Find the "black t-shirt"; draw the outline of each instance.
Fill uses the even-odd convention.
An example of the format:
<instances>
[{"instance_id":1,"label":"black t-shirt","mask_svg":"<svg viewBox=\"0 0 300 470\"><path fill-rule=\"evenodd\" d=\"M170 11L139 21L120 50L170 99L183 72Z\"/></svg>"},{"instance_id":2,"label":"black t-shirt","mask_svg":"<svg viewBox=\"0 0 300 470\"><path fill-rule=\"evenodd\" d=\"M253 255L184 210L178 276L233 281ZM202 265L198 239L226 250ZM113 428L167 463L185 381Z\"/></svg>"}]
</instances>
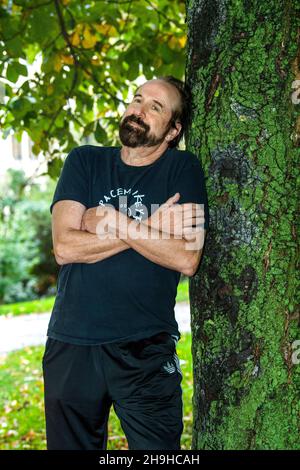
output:
<instances>
[{"instance_id":1,"label":"black t-shirt","mask_svg":"<svg viewBox=\"0 0 300 470\"><path fill-rule=\"evenodd\" d=\"M131 248L98 262L92 263L72 263L61 266L57 284L57 293L47 332L49 337L66 342L82 345L94 345L119 341L137 340L165 331L178 339L181 337L174 314L174 309L180 273L154 263ZM132 218L143 220L151 215L151 205L156 203L156 208L177 192L180 192L179 204L190 202L204 204L205 214L205 228L208 229L208 205L203 171L197 157L192 152L169 148L153 163L143 166L134 166L126 164L121 157L121 147L101 147L89 145L83 145L72 150L66 158L54 195L50 209L51 213L53 206L58 200L72 200L80 202L88 208L100 205L111 204ZM127 206L121 205L126 200Z\"/></svg>"}]
</instances>

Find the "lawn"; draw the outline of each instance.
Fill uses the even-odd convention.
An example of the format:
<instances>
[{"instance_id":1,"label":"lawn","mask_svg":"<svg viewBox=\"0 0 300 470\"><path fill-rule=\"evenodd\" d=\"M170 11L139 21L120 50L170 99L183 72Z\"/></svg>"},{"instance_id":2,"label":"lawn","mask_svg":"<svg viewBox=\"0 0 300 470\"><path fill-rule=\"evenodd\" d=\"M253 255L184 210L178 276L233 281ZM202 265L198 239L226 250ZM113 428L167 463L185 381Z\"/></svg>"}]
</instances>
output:
<instances>
[{"instance_id":1,"label":"lawn","mask_svg":"<svg viewBox=\"0 0 300 470\"><path fill-rule=\"evenodd\" d=\"M0 315L16 316L21 315L35 313L40 313L47 312L51 311L54 303L55 297L53 296L42 299L24 302L12 303L10 304L0 305ZM189 289L188 279L183 279L178 285L176 301L177 302L189 301L189 296L188 287Z\"/></svg>"},{"instance_id":2,"label":"lawn","mask_svg":"<svg viewBox=\"0 0 300 470\"><path fill-rule=\"evenodd\" d=\"M8 304L0 305L0 315L16 316L34 313L40 313L47 312L51 311L54 303L55 298L56 297L52 296L38 300L27 301Z\"/></svg>"},{"instance_id":3,"label":"lawn","mask_svg":"<svg viewBox=\"0 0 300 470\"><path fill-rule=\"evenodd\" d=\"M24 449L41 450L46 449L45 426L44 418L43 397L42 358L44 350L44 346L28 347L21 350L12 352L0 359L0 446L0 450ZM180 359L180 363L183 374L182 383L184 412L183 417L184 429L181 440L181 449L191 449L193 379L191 355L191 333L182 333L181 339L177 345L177 353ZM110 413L109 424L108 450L128 450L127 442L119 421L112 406Z\"/></svg>"}]
</instances>

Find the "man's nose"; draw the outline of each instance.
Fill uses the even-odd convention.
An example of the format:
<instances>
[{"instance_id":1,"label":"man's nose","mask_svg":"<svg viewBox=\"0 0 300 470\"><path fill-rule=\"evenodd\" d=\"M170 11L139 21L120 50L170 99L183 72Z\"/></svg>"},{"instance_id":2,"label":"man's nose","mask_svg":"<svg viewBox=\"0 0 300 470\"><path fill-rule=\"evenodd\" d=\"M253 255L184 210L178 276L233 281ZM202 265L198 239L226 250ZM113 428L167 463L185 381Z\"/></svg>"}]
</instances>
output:
<instances>
[{"instance_id":1,"label":"man's nose","mask_svg":"<svg viewBox=\"0 0 300 470\"><path fill-rule=\"evenodd\" d=\"M136 115L145 117L145 114L146 110L144 105L141 104L136 108L135 113L136 111Z\"/></svg>"}]
</instances>

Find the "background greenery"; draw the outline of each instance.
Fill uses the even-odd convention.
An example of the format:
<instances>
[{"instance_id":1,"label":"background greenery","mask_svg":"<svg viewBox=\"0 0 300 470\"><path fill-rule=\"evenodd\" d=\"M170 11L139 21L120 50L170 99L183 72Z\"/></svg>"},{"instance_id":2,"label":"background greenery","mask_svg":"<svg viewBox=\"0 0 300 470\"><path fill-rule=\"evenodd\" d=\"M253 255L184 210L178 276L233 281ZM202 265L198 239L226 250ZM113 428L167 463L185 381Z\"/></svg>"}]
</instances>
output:
<instances>
[{"instance_id":1,"label":"background greenery","mask_svg":"<svg viewBox=\"0 0 300 470\"><path fill-rule=\"evenodd\" d=\"M51 217L49 208L55 183L50 180L46 190L42 190L37 182L26 185L25 173L21 171L9 170L5 178L0 184L0 214L1 219L0 228L0 303L6 303L25 300L31 300L54 293L57 276L59 269L52 252Z\"/></svg>"},{"instance_id":2,"label":"background greenery","mask_svg":"<svg viewBox=\"0 0 300 470\"><path fill-rule=\"evenodd\" d=\"M2 81L4 98L0 111L0 123L5 135L13 131L19 138L25 129L32 140L34 153L44 152L48 162L49 175L57 176L61 167L60 155L81 142L83 137L92 136L102 145L115 145L117 136L116 132L120 116L119 107L124 108L127 103L129 89L142 74L148 79L161 75L171 74L179 78L184 77L186 32L185 15L185 0L172 1L166 0L113 1L43 0L36 1L24 0L0 0L0 84Z\"/></svg>"}]
</instances>

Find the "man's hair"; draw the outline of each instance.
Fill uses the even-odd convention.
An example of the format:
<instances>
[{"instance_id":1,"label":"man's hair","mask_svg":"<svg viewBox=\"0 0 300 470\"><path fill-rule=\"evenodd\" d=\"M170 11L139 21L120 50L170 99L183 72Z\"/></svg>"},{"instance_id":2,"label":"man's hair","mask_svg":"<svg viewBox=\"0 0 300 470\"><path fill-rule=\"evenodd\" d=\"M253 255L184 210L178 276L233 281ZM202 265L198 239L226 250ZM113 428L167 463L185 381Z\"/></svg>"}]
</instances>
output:
<instances>
[{"instance_id":1,"label":"man's hair","mask_svg":"<svg viewBox=\"0 0 300 470\"><path fill-rule=\"evenodd\" d=\"M188 85L182 81L170 75L168 76L161 76L156 78L170 84L176 88L179 94L180 98L180 108L173 110L171 121L173 127L176 128L175 124L176 120L179 120L182 126L182 127L179 133L173 140L169 142L169 147L177 147L183 136L190 122L189 122L191 115L191 104L192 98L191 91Z\"/></svg>"}]
</instances>

